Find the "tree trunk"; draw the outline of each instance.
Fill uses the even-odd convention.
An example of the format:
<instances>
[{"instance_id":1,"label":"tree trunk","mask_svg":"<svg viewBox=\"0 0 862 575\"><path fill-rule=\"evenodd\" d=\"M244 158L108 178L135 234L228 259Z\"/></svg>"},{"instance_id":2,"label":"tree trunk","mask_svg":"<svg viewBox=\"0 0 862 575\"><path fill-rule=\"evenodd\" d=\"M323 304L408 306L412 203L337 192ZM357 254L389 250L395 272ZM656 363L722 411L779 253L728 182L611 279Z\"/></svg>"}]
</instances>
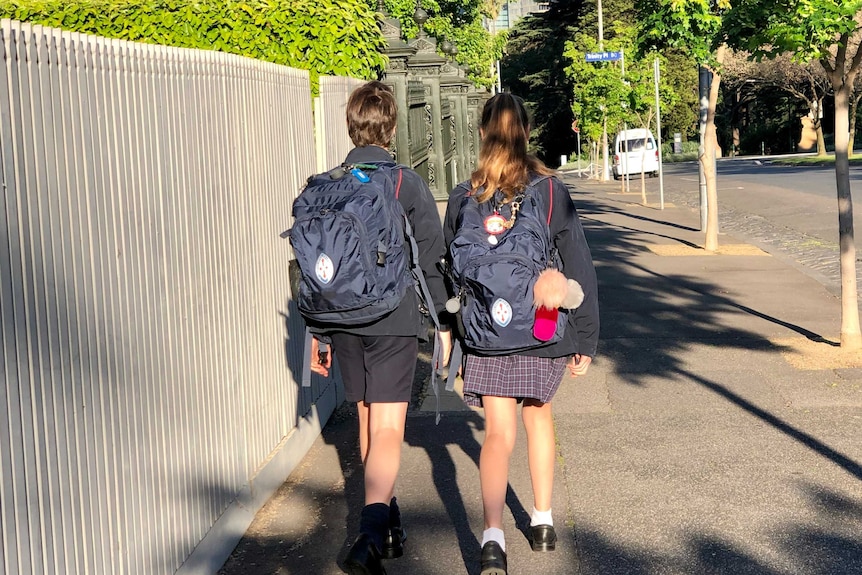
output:
<instances>
[{"instance_id":1,"label":"tree trunk","mask_svg":"<svg viewBox=\"0 0 862 575\"><path fill-rule=\"evenodd\" d=\"M703 168L706 186L707 208L705 250L712 252L718 250L718 207L716 173L716 157L718 148L715 121L715 116L721 77L714 69L709 94L704 149L704 153L700 158ZM716 59L720 67L723 61L727 46L721 45L716 52Z\"/></svg>"},{"instance_id":2,"label":"tree trunk","mask_svg":"<svg viewBox=\"0 0 862 575\"><path fill-rule=\"evenodd\" d=\"M818 120L817 123L816 133L817 139L817 156L826 156L827 153L824 135L823 131L822 122Z\"/></svg>"},{"instance_id":3,"label":"tree trunk","mask_svg":"<svg viewBox=\"0 0 862 575\"><path fill-rule=\"evenodd\" d=\"M848 148L849 140L849 109L850 87L840 80L841 71L834 73L840 77L832 80L835 87L835 165L838 203L841 287L841 306L842 310L840 343L842 347L852 350L862 348L862 332L860 332L856 274L856 251L854 239L853 210L850 184Z\"/></svg>"},{"instance_id":4,"label":"tree trunk","mask_svg":"<svg viewBox=\"0 0 862 575\"><path fill-rule=\"evenodd\" d=\"M849 127L848 150L848 155L853 157L856 129L856 117L858 106L860 99L859 95L854 94L851 101L849 116Z\"/></svg>"}]
</instances>

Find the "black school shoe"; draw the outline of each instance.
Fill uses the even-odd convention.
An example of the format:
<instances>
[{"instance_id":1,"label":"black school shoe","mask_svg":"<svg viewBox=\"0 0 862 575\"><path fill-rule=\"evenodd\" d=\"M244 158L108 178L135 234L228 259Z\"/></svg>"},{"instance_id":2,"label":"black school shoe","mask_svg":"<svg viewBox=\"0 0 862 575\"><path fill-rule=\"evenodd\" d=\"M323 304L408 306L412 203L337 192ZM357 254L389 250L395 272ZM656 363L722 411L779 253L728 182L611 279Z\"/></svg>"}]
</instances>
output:
<instances>
[{"instance_id":1,"label":"black school shoe","mask_svg":"<svg viewBox=\"0 0 862 575\"><path fill-rule=\"evenodd\" d=\"M381 555L376 546L367 534L360 534L349 551L344 562L346 571L350 575L386 575L381 560Z\"/></svg>"},{"instance_id":2,"label":"black school shoe","mask_svg":"<svg viewBox=\"0 0 862 575\"><path fill-rule=\"evenodd\" d=\"M384 539L381 554L384 559L394 559L403 556L403 545L407 538L406 530L401 527L390 527Z\"/></svg>"},{"instance_id":3,"label":"black school shoe","mask_svg":"<svg viewBox=\"0 0 862 575\"><path fill-rule=\"evenodd\" d=\"M529 538L531 549L536 552L546 552L554 550L557 538L555 532L554 527L549 525L530 526Z\"/></svg>"},{"instance_id":4,"label":"black school shoe","mask_svg":"<svg viewBox=\"0 0 862 575\"><path fill-rule=\"evenodd\" d=\"M481 575L507 575L507 563L506 554L501 547L496 541L489 541L483 545L481 553Z\"/></svg>"}]
</instances>

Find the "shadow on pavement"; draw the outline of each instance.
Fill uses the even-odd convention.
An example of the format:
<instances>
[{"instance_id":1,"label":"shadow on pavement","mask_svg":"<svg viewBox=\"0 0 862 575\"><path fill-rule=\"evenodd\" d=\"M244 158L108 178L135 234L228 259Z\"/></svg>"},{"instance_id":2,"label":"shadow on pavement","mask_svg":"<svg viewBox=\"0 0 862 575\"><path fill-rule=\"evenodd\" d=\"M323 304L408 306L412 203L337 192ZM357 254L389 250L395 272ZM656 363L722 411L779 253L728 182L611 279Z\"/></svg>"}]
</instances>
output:
<instances>
[{"instance_id":1,"label":"shadow on pavement","mask_svg":"<svg viewBox=\"0 0 862 575\"><path fill-rule=\"evenodd\" d=\"M685 360L692 345L706 343L719 350L753 350L774 355L783 350L761 334L743 326L742 317L769 322L816 341L826 341L824 336L784 318L760 311L739 301L734 293L696 271L668 273L646 268L637 257L645 253L651 237L675 241L688 246L696 245L696 230L684 225L629 213L608 203L575 196L597 268L603 321L598 361L607 362L633 386L643 385L646 377L689 382L706 389L846 471L856 479L862 479L862 466L856 461L702 373ZM578 565L567 565L564 573L598 575L648 575L670 573L765 575L862 573L862 545L858 537L862 507L859 502L825 486L804 483L797 486L824 521L822 526L789 520L781 527L781 556L768 561L725 540L722 534L693 529L682 548L674 550L642 549L620 543L597 525L578 525L576 542ZM303 498L318 515L305 522L306 530L293 535L267 530L263 511L218 575L260 573L309 575L335 573L350 537L354 537L363 500L362 479L352 410L343 406L323 432L324 443L335 448L344 481L340 486L305 483L310 470L298 469L268 505L275 512L291 498ZM446 415L432 434L429 425L410 424L426 417L413 413L408 420L406 447L424 450L431 470L428 484L412 487L426 492L425 498L410 497L409 521L429 533L439 528L456 535L462 567L453 571L451 561L408 561L407 557L386 563L387 573L419 575L458 572L478 573L479 544L474 529L482 519L468 516L468 507L455 479L460 474L477 474L483 420L477 413ZM507 502L519 528L524 531L530 519L517 494L510 490ZM600 220L616 214L644 225L644 229L606 223ZM413 537L407 544L436 547L435 541ZM453 456L452 447L466 456L468 466Z\"/></svg>"}]
</instances>

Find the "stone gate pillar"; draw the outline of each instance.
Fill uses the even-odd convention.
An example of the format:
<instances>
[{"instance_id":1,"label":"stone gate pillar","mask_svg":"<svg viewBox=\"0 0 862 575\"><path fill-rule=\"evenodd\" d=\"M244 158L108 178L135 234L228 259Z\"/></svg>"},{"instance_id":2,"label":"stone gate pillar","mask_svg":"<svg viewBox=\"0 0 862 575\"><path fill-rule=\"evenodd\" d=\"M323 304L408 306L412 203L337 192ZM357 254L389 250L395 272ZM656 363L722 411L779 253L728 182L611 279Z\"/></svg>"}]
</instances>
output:
<instances>
[{"instance_id":1,"label":"stone gate pillar","mask_svg":"<svg viewBox=\"0 0 862 575\"><path fill-rule=\"evenodd\" d=\"M470 136L467 141L469 147L468 154L473 164L477 164L481 141L479 133L479 128L481 117L482 108L490 96L487 92L483 91L471 86L467 95L467 113L468 131Z\"/></svg>"},{"instance_id":2,"label":"stone gate pillar","mask_svg":"<svg viewBox=\"0 0 862 575\"><path fill-rule=\"evenodd\" d=\"M435 198L440 200L448 198L447 180L445 172L445 150L442 138L442 109L440 87L441 68L446 63L445 59L436 53L436 40L425 33L424 24L428 15L418 8L414 16L419 26L419 34L409 45L416 49L415 53L407 59L408 76L422 81L426 94L426 133L429 156L428 163L428 183ZM411 137L416 138L415 132Z\"/></svg>"},{"instance_id":3,"label":"stone gate pillar","mask_svg":"<svg viewBox=\"0 0 862 575\"><path fill-rule=\"evenodd\" d=\"M453 109L451 119L452 124L451 129L453 135L454 157L449 168L451 172L451 178L457 183L468 179L475 167L474 159L470 155L470 148L469 141L472 137L468 116L467 95L471 84L467 78L464 69L455 62L449 61L441 68L441 94L443 98L448 98ZM453 45L448 52L451 57L458 51Z\"/></svg>"},{"instance_id":4,"label":"stone gate pillar","mask_svg":"<svg viewBox=\"0 0 862 575\"><path fill-rule=\"evenodd\" d=\"M410 155L410 148L408 90L408 77L407 60L417 52L415 48L410 46L401 39L401 25L397 18L390 17L386 14L381 2L378 7L383 16L381 27L387 46L385 52L390 62L384 72L383 81L392 87L398 107L398 113L395 140L392 146L397 162L413 167Z\"/></svg>"}]
</instances>

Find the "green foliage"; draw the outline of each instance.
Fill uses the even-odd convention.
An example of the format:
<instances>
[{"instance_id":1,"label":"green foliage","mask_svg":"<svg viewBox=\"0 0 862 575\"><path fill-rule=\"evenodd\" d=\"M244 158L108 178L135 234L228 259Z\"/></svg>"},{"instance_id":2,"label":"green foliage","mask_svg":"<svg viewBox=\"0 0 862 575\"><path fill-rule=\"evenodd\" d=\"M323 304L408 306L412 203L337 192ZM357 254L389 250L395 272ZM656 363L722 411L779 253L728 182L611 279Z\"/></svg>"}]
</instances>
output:
<instances>
[{"instance_id":1,"label":"green foliage","mask_svg":"<svg viewBox=\"0 0 862 575\"><path fill-rule=\"evenodd\" d=\"M579 33L572 42L567 43L565 56L572 63L565 69L573 84L574 96L572 111L580 126L582 135L593 141L599 141L603 133L606 119L609 131L626 122L627 116L624 106L628 99L627 91L622 81L620 62L586 62L586 53L598 51L598 40ZM603 49L609 51L623 51L623 45L615 39L604 42Z\"/></svg>"},{"instance_id":2,"label":"green foliage","mask_svg":"<svg viewBox=\"0 0 862 575\"><path fill-rule=\"evenodd\" d=\"M724 30L729 40L730 45L748 50L756 57L768 57L776 53L789 52L803 60L829 58L829 49L836 43L836 38L844 34L851 34L859 25L856 18L862 8L862 0L779 0L771 2L744 0L733 5L724 18Z\"/></svg>"},{"instance_id":3,"label":"green foliage","mask_svg":"<svg viewBox=\"0 0 862 575\"><path fill-rule=\"evenodd\" d=\"M422 8L430 15L424 27L426 33L437 38L440 43L445 39L454 43L458 50L454 60L466 69L471 80L478 86L491 87L495 82L496 73L494 63L502 57L506 37L504 32L493 36L483 27L483 18L491 16L496 3L490 3L486 0L421 0ZM386 11L401 22L403 36L408 39L417 37L418 27L413 17L416 6L416 0L385 0Z\"/></svg>"},{"instance_id":4,"label":"green foliage","mask_svg":"<svg viewBox=\"0 0 862 575\"><path fill-rule=\"evenodd\" d=\"M699 155L699 141L685 141L681 142L682 146L682 152L678 154L674 153L674 145L673 141L662 143L662 160L665 162L675 162L692 161L697 159Z\"/></svg>"},{"instance_id":5,"label":"green foliage","mask_svg":"<svg viewBox=\"0 0 862 575\"><path fill-rule=\"evenodd\" d=\"M697 63L714 64L714 51L724 41L721 34L722 16L729 6L729 0L643 0L640 4L640 11L638 39L640 52L673 48L687 51Z\"/></svg>"},{"instance_id":6,"label":"green foliage","mask_svg":"<svg viewBox=\"0 0 862 575\"><path fill-rule=\"evenodd\" d=\"M120 39L180 47L222 51L310 71L315 90L319 74L359 77L368 79L376 78L385 66L384 41L377 24L376 15L365 0L48 0L6 0L0 4L0 16L85 33Z\"/></svg>"},{"instance_id":7,"label":"green foliage","mask_svg":"<svg viewBox=\"0 0 862 575\"><path fill-rule=\"evenodd\" d=\"M601 0L604 28L603 32L604 40L614 39L614 32L612 23L618 21L632 24L638 21L635 6L636 2L629 0ZM577 30L589 37L598 38L598 0L586 0Z\"/></svg>"},{"instance_id":8,"label":"green foliage","mask_svg":"<svg viewBox=\"0 0 862 575\"><path fill-rule=\"evenodd\" d=\"M697 65L689 55L679 50L665 50L662 54L661 72L662 82L659 93L664 94L665 89L672 91L674 97L668 100L662 95L661 123L663 132L669 136L677 132L682 133L684 138L699 138L698 113L699 104L698 97L698 74Z\"/></svg>"},{"instance_id":9,"label":"green foliage","mask_svg":"<svg viewBox=\"0 0 862 575\"><path fill-rule=\"evenodd\" d=\"M607 62L586 62L586 53L598 51L597 39L579 33L572 42L567 43L565 55L571 63L566 70L573 83L575 96L572 107L574 115L579 120L582 130L592 141L598 141L602 134L606 118L608 132L614 132L626 125L630 127L649 127L655 115L654 61L658 54L644 54L640 57L636 57L634 41L635 28L616 22L613 38L602 45L605 51L621 51L625 61ZM660 100L664 116L678 99L675 91L662 76L659 87ZM664 59L659 57L661 69ZM625 65L625 78L621 75Z\"/></svg>"},{"instance_id":10,"label":"green foliage","mask_svg":"<svg viewBox=\"0 0 862 575\"><path fill-rule=\"evenodd\" d=\"M567 155L576 150L578 140L571 128L573 119L571 107L573 87L565 72L567 60L563 54L566 41L572 37L572 27L577 21L579 8L575 3L560 5L553 4L548 12L529 15L521 19L510 32L506 49L506 54L501 62L502 88L523 97L531 111L532 117L531 151L548 164L556 165L561 155ZM584 139L583 148L587 145Z\"/></svg>"},{"instance_id":11,"label":"green foliage","mask_svg":"<svg viewBox=\"0 0 862 575\"><path fill-rule=\"evenodd\" d=\"M551 3L550 11L524 17L510 33L507 53L502 62L503 87L525 98L534 112L534 132L532 141L539 156L550 164L576 149L577 139L571 128L573 119L577 117L581 133L582 146L586 149L589 140L598 141L602 132L602 106L614 107L619 113L608 122L612 133L624 120L635 126L654 117L653 56L640 59L633 49L632 28L620 22L636 22L630 0L602 0L605 25L603 50L617 50L626 45L626 73L630 89L624 90L621 77L621 63L585 63L585 53L598 50L596 5L594 0ZM666 51L661 58L662 80L660 88L662 110L662 126L665 133L681 132L688 137L697 134L697 67L695 62L682 51ZM623 102L629 107L623 114Z\"/></svg>"}]
</instances>

